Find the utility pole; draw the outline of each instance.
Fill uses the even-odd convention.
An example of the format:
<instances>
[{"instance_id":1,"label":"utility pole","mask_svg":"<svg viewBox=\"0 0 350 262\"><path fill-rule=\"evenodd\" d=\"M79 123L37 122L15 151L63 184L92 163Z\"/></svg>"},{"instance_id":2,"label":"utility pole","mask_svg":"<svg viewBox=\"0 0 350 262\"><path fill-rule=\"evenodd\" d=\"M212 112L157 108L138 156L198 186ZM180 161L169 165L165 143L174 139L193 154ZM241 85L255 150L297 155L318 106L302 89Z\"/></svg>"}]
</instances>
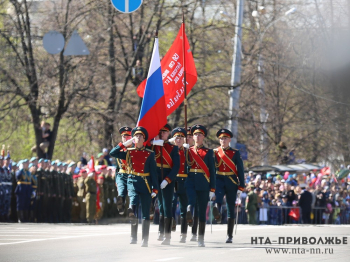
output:
<instances>
[{"instance_id":1,"label":"utility pole","mask_svg":"<svg viewBox=\"0 0 350 262\"><path fill-rule=\"evenodd\" d=\"M230 99L229 102L229 114L228 129L232 130L233 136L230 145L231 147L235 148L236 146L238 135L238 119L237 119L239 107L240 90L241 74L241 47L242 31L242 27L244 4L244 0L237 0L236 20L234 40L234 45L232 66L231 77L231 89L229 92ZM236 88L232 87L236 86Z\"/></svg>"}]
</instances>

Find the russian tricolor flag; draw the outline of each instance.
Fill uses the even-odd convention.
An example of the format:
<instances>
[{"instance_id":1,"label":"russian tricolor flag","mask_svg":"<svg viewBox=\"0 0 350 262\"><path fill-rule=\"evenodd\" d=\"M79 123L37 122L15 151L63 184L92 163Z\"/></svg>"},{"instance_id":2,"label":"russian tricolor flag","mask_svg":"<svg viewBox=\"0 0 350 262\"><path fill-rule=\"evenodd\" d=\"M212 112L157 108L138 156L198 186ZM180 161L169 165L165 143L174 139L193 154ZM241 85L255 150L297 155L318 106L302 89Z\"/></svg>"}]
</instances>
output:
<instances>
[{"instance_id":1,"label":"russian tricolor flag","mask_svg":"<svg viewBox=\"0 0 350 262\"><path fill-rule=\"evenodd\" d=\"M147 130L148 134L148 139L150 140L157 136L161 128L167 123L166 108L162 76L161 68L158 45L158 38L155 38L154 47L149 70L141 108L137 126L142 126Z\"/></svg>"}]
</instances>

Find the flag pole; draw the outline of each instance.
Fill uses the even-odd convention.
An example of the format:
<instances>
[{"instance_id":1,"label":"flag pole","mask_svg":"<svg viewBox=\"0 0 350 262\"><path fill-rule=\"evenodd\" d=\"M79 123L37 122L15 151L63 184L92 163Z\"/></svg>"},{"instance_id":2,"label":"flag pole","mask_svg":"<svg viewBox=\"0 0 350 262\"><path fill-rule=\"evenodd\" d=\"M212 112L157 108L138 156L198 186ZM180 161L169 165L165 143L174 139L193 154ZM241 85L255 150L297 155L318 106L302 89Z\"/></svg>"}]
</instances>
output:
<instances>
[{"instance_id":1,"label":"flag pole","mask_svg":"<svg viewBox=\"0 0 350 262\"><path fill-rule=\"evenodd\" d=\"M182 8L182 43L183 59L184 75L184 79L183 77L184 83L184 105L185 123L185 130L187 130L187 96L186 79L186 69L185 62L186 64L185 55L186 54L185 47L185 24L184 11Z\"/></svg>"}]
</instances>

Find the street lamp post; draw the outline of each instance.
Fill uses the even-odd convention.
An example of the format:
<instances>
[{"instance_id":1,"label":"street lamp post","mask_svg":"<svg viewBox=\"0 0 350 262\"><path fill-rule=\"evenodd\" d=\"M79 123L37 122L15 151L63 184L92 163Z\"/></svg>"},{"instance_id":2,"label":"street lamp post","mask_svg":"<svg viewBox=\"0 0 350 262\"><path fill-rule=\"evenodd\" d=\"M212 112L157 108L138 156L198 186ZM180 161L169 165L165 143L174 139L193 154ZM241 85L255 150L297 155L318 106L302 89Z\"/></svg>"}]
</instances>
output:
<instances>
[{"instance_id":1,"label":"street lamp post","mask_svg":"<svg viewBox=\"0 0 350 262\"><path fill-rule=\"evenodd\" d=\"M266 27L261 34L260 26L258 23L259 35L259 44L258 67L258 84L261 96L260 119L262 125L260 137L260 149L262 158L261 161L261 165L265 165L268 164L268 153L266 147L266 124L268 117L266 110L265 84L263 77L263 57L261 53L261 44L265 34L270 27L274 24L280 20L285 16L287 16L295 12L297 8L292 8L287 11L284 15L275 20ZM253 11L252 15L256 18L258 17L258 11Z\"/></svg>"},{"instance_id":2,"label":"street lamp post","mask_svg":"<svg viewBox=\"0 0 350 262\"><path fill-rule=\"evenodd\" d=\"M228 92L230 97L229 102L229 113L228 128L233 132L233 138L231 139L230 146L234 148L236 146L238 134L238 121L237 117L239 108L240 88L239 84L241 80L241 49L242 27L243 16L244 4L244 0L237 0L236 19L236 23L234 41L233 59L232 63L231 78L231 90Z\"/></svg>"}]
</instances>

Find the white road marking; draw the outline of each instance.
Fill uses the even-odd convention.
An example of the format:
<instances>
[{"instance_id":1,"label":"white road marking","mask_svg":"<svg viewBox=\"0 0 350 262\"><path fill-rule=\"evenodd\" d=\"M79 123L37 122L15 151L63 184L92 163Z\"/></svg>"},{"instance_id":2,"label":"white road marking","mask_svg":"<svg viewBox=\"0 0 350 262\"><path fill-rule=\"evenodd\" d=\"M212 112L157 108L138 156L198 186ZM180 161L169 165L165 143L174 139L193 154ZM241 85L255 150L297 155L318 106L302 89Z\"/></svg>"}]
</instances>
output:
<instances>
[{"instance_id":1,"label":"white road marking","mask_svg":"<svg viewBox=\"0 0 350 262\"><path fill-rule=\"evenodd\" d=\"M179 259L182 259L184 257L172 257L170 258L160 259L154 261L167 261Z\"/></svg>"}]
</instances>

